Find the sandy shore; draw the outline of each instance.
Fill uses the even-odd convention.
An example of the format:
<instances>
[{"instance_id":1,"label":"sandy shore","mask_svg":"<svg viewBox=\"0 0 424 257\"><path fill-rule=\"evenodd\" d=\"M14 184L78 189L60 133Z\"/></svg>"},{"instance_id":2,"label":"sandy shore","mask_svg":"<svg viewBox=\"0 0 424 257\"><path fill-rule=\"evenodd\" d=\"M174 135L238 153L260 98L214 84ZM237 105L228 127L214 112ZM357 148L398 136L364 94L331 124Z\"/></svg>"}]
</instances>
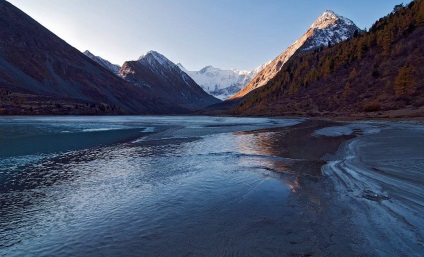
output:
<instances>
[{"instance_id":1,"label":"sandy shore","mask_svg":"<svg viewBox=\"0 0 424 257\"><path fill-rule=\"evenodd\" d=\"M394 254L398 256L420 256L424 251L423 239L424 227L421 222L424 218L424 192L423 188L424 180L424 127L415 124L378 122L366 123L342 123L318 120L310 120L293 127L281 129L280 136L276 142L279 156L297 159L298 161L286 166L286 171L295 175L296 185L291 196L292 210L298 212L299 216L294 215L291 226L302 229L294 229L290 235L293 245L291 252L299 255L324 256L388 256Z\"/></svg>"}]
</instances>

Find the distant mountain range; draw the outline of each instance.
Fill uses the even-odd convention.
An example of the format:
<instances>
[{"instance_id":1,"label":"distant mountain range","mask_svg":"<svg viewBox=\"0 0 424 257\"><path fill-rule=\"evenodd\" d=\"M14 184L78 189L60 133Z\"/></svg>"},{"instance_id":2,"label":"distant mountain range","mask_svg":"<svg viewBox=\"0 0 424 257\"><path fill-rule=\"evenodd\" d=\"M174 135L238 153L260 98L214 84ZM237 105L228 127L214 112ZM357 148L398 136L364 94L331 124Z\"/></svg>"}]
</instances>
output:
<instances>
[{"instance_id":1,"label":"distant mountain range","mask_svg":"<svg viewBox=\"0 0 424 257\"><path fill-rule=\"evenodd\" d=\"M5 0L0 1L0 115L41 114L55 115L74 114L170 114L193 113L205 108L205 113L240 115L352 116L356 113L373 112L383 116L389 112L398 111L395 117L424 116L424 25L424 0L413 0L407 7L397 6L394 12L376 22L369 31L362 31L350 20L327 10L312 24L304 35L273 60L252 71L224 70L208 66L199 71L188 71L180 64L176 65L161 54L154 51L148 52L135 61L127 61L121 66L112 63L88 51L81 53ZM227 99L223 103L218 99Z\"/></svg>"},{"instance_id":2,"label":"distant mountain range","mask_svg":"<svg viewBox=\"0 0 424 257\"><path fill-rule=\"evenodd\" d=\"M83 53L93 60L111 71L115 74L141 89L147 90L165 105L173 109L173 113L186 112L197 110L213 104L219 103L220 101L207 93L187 74L171 61L161 54L155 51L150 51L143 55L136 61L128 61L124 63L122 67L111 63L101 57L94 55L87 50Z\"/></svg>"},{"instance_id":3,"label":"distant mountain range","mask_svg":"<svg viewBox=\"0 0 424 257\"><path fill-rule=\"evenodd\" d=\"M149 51L136 61L128 61L124 63L119 72L122 77L138 87L148 88L153 94L159 97L161 101L186 110L197 110L213 104L219 103L220 101L207 93L188 75L172 62L162 55L154 51Z\"/></svg>"},{"instance_id":4,"label":"distant mountain range","mask_svg":"<svg viewBox=\"0 0 424 257\"><path fill-rule=\"evenodd\" d=\"M122 79L118 70L119 66L111 64L105 60L95 56L88 52L83 54L52 33L30 17L6 1L0 0L0 114L138 114L187 113L220 101L206 93L192 80L174 64L150 58L150 54L136 62L128 62L124 64ZM169 87L175 84L175 90ZM135 85L135 81L143 86Z\"/></svg>"},{"instance_id":5,"label":"distant mountain range","mask_svg":"<svg viewBox=\"0 0 424 257\"><path fill-rule=\"evenodd\" d=\"M234 69L225 70L217 68L210 66L205 67L199 71L188 71L181 63L176 64L185 72L198 84L208 93L222 100L229 98L238 92L252 80L269 62L268 62L251 71L247 71Z\"/></svg>"}]
</instances>

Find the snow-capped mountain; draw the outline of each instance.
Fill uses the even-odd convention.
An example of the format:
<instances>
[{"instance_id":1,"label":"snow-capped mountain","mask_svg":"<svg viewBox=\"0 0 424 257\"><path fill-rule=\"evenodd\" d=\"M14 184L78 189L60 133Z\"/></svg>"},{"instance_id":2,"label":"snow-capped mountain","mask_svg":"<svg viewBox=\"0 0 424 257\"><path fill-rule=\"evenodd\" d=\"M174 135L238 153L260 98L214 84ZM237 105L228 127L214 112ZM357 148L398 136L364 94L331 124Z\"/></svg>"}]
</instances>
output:
<instances>
[{"instance_id":1,"label":"snow-capped mountain","mask_svg":"<svg viewBox=\"0 0 424 257\"><path fill-rule=\"evenodd\" d=\"M119 65L113 64L108 61L104 59L99 56L96 56L89 51L87 50L83 52L84 54L85 55L105 68L111 71L115 74L119 76L120 76L119 71L121 67Z\"/></svg>"},{"instance_id":2,"label":"snow-capped mountain","mask_svg":"<svg viewBox=\"0 0 424 257\"><path fill-rule=\"evenodd\" d=\"M136 61L128 61L124 63L119 72L122 77L133 84L139 87L148 88L152 93L160 98L164 102L171 106L175 106L183 110L190 110L199 109L221 101L208 94L188 75L175 64L159 53L154 51L150 51L143 55Z\"/></svg>"},{"instance_id":3,"label":"snow-capped mountain","mask_svg":"<svg viewBox=\"0 0 424 257\"><path fill-rule=\"evenodd\" d=\"M212 95L219 99L224 100L230 97L241 90L245 86L266 66L269 62L262 65L252 71L239 70L235 69L224 70L210 66L205 67L199 71L190 71L185 68L182 64L178 63L179 68L185 72L198 84L207 92Z\"/></svg>"},{"instance_id":4,"label":"snow-capped mountain","mask_svg":"<svg viewBox=\"0 0 424 257\"><path fill-rule=\"evenodd\" d=\"M336 14L333 11L327 10L314 22L305 34L290 46L281 54L277 57L252 79L250 83L239 92L229 99L239 99L255 89L263 86L276 75L290 58L297 53L311 51L322 46L326 46L330 43L334 45L353 36L355 32L360 30L352 21Z\"/></svg>"}]
</instances>

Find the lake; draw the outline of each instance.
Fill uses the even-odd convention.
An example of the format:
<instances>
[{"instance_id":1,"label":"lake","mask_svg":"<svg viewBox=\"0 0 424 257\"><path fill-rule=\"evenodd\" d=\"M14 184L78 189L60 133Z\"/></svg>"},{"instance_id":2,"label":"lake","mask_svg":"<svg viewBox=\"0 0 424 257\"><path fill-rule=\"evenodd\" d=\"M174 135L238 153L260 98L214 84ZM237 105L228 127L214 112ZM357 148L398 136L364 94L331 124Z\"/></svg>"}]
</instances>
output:
<instances>
[{"instance_id":1,"label":"lake","mask_svg":"<svg viewBox=\"0 0 424 257\"><path fill-rule=\"evenodd\" d=\"M0 117L0 255L11 256L279 256L283 255L318 256L343 254L352 255L360 253L384 255L385 236L391 236L391 243L404 244L396 253L418 255L424 250L421 239L424 229L422 224L423 196L424 131L420 125L383 123L341 124L329 121L311 121L304 119L205 117L182 117L129 116L121 117ZM392 227L406 235L395 236L384 229L384 225L395 223L401 217L407 220ZM407 165L419 180L392 174ZM405 140L391 144L391 139L409 136ZM400 212L399 201L411 209ZM377 224L377 218L385 214L383 224ZM383 154L371 154L382 148L387 149ZM415 186L412 191L406 182Z\"/></svg>"}]
</instances>

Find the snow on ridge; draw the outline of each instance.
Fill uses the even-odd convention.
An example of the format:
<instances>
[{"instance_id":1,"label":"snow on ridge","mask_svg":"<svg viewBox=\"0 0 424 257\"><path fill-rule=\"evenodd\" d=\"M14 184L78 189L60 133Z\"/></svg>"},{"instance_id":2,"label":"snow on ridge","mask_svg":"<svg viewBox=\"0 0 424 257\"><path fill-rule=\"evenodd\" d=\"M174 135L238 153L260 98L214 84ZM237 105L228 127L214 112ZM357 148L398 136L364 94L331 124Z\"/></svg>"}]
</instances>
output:
<instances>
[{"instance_id":1,"label":"snow on ridge","mask_svg":"<svg viewBox=\"0 0 424 257\"><path fill-rule=\"evenodd\" d=\"M85 55L89 58L96 62L105 68L113 72L115 75L120 76L121 76L119 72L120 68L121 68L119 65L113 64L99 56L97 56L92 53L88 50L87 50L82 53Z\"/></svg>"},{"instance_id":2,"label":"snow on ridge","mask_svg":"<svg viewBox=\"0 0 424 257\"><path fill-rule=\"evenodd\" d=\"M266 62L268 63L263 64L252 71L241 70L235 69L228 69L226 70L214 67L210 65L205 67L198 71L190 71L185 69L183 65L179 63L178 66L181 69L186 73L199 85L208 93L222 100L224 100L232 96L238 92L254 78L264 67L271 62Z\"/></svg>"},{"instance_id":3,"label":"snow on ridge","mask_svg":"<svg viewBox=\"0 0 424 257\"><path fill-rule=\"evenodd\" d=\"M354 25L354 23L349 19L339 15L334 12L330 10L325 10L322 15L317 18L311 26L310 28L313 29L321 29L327 26L326 22L334 22L338 20L341 20L345 25L350 26Z\"/></svg>"},{"instance_id":4,"label":"snow on ridge","mask_svg":"<svg viewBox=\"0 0 424 257\"><path fill-rule=\"evenodd\" d=\"M171 62L171 61L161 54L155 51L151 50L147 52L146 53L139 57L138 61L142 61L142 60L154 58L159 64L163 65ZM150 59L149 62L151 61Z\"/></svg>"}]
</instances>

